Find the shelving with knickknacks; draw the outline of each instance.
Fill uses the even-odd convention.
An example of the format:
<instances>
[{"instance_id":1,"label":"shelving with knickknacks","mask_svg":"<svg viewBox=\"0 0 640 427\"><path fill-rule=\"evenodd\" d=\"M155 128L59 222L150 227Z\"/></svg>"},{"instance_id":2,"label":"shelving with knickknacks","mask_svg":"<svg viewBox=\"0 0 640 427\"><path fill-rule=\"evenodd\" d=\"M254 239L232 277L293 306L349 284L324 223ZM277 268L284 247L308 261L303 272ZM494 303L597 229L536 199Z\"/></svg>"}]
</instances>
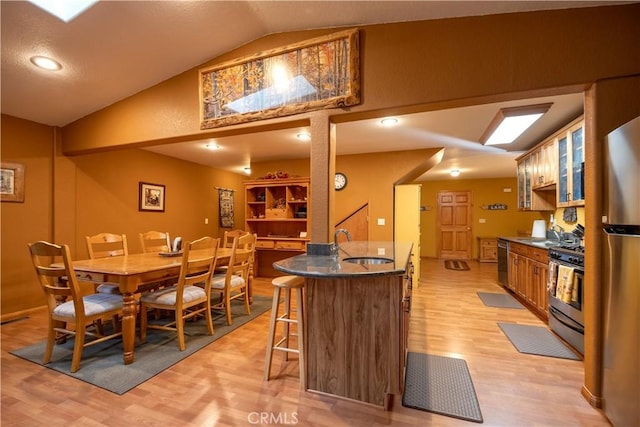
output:
<instances>
[{"instance_id":1,"label":"shelving with knickknacks","mask_svg":"<svg viewBox=\"0 0 640 427\"><path fill-rule=\"evenodd\" d=\"M258 276L270 277L277 274L270 266L275 261L296 255L290 252L305 252L306 244L310 239L310 191L309 178L293 178L277 179L254 180L245 182L245 191L246 211L245 216L246 230L258 236L257 244Z\"/></svg>"}]
</instances>

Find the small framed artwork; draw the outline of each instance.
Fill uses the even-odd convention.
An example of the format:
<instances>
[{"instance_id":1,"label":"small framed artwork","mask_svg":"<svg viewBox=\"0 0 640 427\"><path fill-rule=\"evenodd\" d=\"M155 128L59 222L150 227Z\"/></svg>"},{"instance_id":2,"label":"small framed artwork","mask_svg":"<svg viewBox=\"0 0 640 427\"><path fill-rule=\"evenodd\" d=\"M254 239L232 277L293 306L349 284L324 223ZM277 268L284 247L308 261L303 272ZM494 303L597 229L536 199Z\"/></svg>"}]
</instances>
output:
<instances>
[{"instance_id":1,"label":"small framed artwork","mask_svg":"<svg viewBox=\"0 0 640 427\"><path fill-rule=\"evenodd\" d=\"M3 202L24 202L24 165L16 163L1 162L0 171L0 200Z\"/></svg>"},{"instance_id":2,"label":"small framed artwork","mask_svg":"<svg viewBox=\"0 0 640 427\"><path fill-rule=\"evenodd\" d=\"M165 186L163 185L143 182L139 182L139 211L165 212Z\"/></svg>"}]
</instances>

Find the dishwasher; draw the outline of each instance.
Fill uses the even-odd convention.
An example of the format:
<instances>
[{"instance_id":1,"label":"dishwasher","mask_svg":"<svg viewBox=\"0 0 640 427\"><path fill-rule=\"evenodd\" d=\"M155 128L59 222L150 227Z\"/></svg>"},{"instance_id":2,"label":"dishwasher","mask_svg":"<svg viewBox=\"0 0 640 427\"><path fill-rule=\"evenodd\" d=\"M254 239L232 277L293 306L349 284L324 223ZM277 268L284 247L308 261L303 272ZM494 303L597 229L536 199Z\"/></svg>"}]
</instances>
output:
<instances>
[{"instance_id":1,"label":"dishwasher","mask_svg":"<svg viewBox=\"0 0 640 427\"><path fill-rule=\"evenodd\" d=\"M498 266L498 281L503 287L508 287L508 258L509 242L506 240L498 238L497 246Z\"/></svg>"}]
</instances>

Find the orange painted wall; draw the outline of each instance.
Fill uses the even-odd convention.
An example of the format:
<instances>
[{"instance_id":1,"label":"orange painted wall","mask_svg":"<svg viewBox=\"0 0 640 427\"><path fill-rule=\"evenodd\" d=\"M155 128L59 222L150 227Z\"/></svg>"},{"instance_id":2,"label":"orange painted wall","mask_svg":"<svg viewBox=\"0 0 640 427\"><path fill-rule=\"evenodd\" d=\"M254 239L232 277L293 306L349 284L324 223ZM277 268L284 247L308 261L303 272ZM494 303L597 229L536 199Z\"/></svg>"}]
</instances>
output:
<instances>
[{"instance_id":1,"label":"orange painted wall","mask_svg":"<svg viewBox=\"0 0 640 427\"><path fill-rule=\"evenodd\" d=\"M348 183L345 189L335 193L335 220L340 221L363 205L368 203L370 216L369 229L369 240L393 240L393 184L402 177L418 166L423 160L432 156L438 149L404 151L337 156L336 161L336 170L347 175ZM309 176L309 160L295 160L297 161L265 162L252 165L252 177L257 178L269 172L281 171L300 176ZM377 226L377 218L385 218L386 224L382 226Z\"/></svg>"},{"instance_id":2,"label":"orange painted wall","mask_svg":"<svg viewBox=\"0 0 640 427\"><path fill-rule=\"evenodd\" d=\"M519 232L531 232L532 225L534 220L543 218L549 215L539 212L520 212L517 208L517 183L515 178L498 178L496 179L479 179L475 180L455 179L440 181L430 181L422 182L421 205L428 209L421 212L421 257L437 257L436 238L437 204L437 192L445 190L454 191L471 191L473 199L472 218L472 241L473 247L472 258L478 258L478 246L477 237L517 236ZM481 207L497 203L508 205L508 210L486 210ZM511 192L503 192L504 188L511 188ZM486 223L480 223L479 219L484 219Z\"/></svg>"},{"instance_id":3,"label":"orange painted wall","mask_svg":"<svg viewBox=\"0 0 640 427\"><path fill-rule=\"evenodd\" d=\"M1 116L2 161L20 163L25 166L25 194L24 203L1 202L1 275L0 279L1 295L1 314L18 311L45 304L45 300L36 278L29 256L27 243L39 240L46 240L52 238L52 163L53 131L51 127L3 115Z\"/></svg>"},{"instance_id":4,"label":"orange painted wall","mask_svg":"<svg viewBox=\"0 0 640 427\"><path fill-rule=\"evenodd\" d=\"M186 240L198 238L204 235L221 236L225 230L219 227L217 187L235 189L235 223L241 228L244 222L244 195L242 183L244 176L202 166L139 149L132 149L68 157L54 154L54 128L2 115L2 160L25 164L25 203L2 203L1 307L3 316L43 305L44 299L37 283L26 244L40 239L69 244L75 259L88 258L84 236L104 232L122 233L127 234L130 252L141 252L137 233L153 229L167 231L173 236L181 236ZM138 185L140 181L166 185L165 212L138 212ZM209 225L204 224L204 218L209 218Z\"/></svg>"}]
</instances>

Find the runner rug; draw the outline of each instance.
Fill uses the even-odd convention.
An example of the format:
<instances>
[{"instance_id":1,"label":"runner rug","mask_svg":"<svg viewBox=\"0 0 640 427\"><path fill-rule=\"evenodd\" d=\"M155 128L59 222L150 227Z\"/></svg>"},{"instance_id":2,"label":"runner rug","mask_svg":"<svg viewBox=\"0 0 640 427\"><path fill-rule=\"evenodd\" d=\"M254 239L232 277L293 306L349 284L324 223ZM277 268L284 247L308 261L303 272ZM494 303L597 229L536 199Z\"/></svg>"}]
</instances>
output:
<instances>
[{"instance_id":1,"label":"runner rug","mask_svg":"<svg viewBox=\"0 0 640 427\"><path fill-rule=\"evenodd\" d=\"M550 331L546 327L505 323L498 323L498 325L517 350L521 353L576 360L581 359L572 351L558 338Z\"/></svg>"},{"instance_id":2,"label":"runner rug","mask_svg":"<svg viewBox=\"0 0 640 427\"><path fill-rule=\"evenodd\" d=\"M403 406L465 420L482 423L483 419L471 377L465 360L454 358L412 352L408 352L405 381L405 387L402 400Z\"/></svg>"},{"instance_id":3,"label":"runner rug","mask_svg":"<svg viewBox=\"0 0 640 427\"><path fill-rule=\"evenodd\" d=\"M214 319L214 336L208 335L204 319L194 322L185 322L185 333L186 349L179 351L176 333L149 329L147 333L147 342L135 347L135 362L124 366L122 341L115 339L84 348L79 370L75 373L70 373L74 339L70 339L64 344L55 346L51 362L46 367L118 394L123 394L213 342L247 323L269 310L271 306L272 298L254 294L250 315L245 314L243 302L237 299L232 306L233 326L227 326L225 315ZM41 365L46 343L42 341L10 352L14 355Z\"/></svg>"},{"instance_id":4,"label":"runner rug","mask_svg":"<svg viewBox=\"0 0 640 427\"><path fill-rule=\"evenodd\" d=\"M508 294L504 293L493 293L477 292L477 294L482 301L486 306L501 308L524 309L524 306L517 301L514 297Z\"/></svg>"},{"instance_id":5,"label":"runner rug","mask_svg":"<svg viewBox=\"0 0 640 427\"><path fill-rule=\"evenodd\" d=\"M445 268L450 270L461 271L465 271L470 270L470 268L468 264L464 261L458 260L445 260Z\"/></svg>"}]
</instances>

